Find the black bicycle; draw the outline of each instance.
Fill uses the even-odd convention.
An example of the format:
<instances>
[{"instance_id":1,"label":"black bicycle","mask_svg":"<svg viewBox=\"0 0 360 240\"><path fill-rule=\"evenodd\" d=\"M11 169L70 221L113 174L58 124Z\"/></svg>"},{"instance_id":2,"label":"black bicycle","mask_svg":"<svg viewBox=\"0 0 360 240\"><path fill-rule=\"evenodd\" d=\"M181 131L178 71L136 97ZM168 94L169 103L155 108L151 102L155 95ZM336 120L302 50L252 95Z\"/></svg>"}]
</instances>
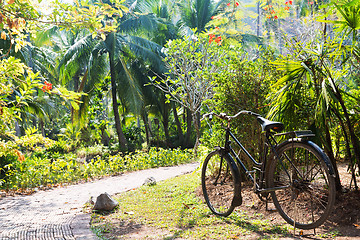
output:
<instances>
[{"instance_id":1,"label":"black bicycle","mask_svg":"<svg viewBox=\"0 0 360 240\"><path fill-rule=\"evenodd\" d=\"M261 199L267 201L271 197L276 208L285 221L297 228L304 229L316 228L326 220L330 213L334 204L336 195L333 167L329 159L322 149L307 138L315 136L310 130L280 133L284 128L283 123L268 120L256 113L248 111L241 111L232 117L223 113L219 114L211 113L203 115L211 120L215 116L227 121L225 129L225 146L216 148L206 158L202 167L202 188L204 197L208 206L214 214L224 216L230 215L236 206L242 205L241 188L241 181L240 168L253 183L255 191ZM246 114L255 116L265 134L263 152L260 162L256 161L233 134L230 128L230 121L241 114ZM253 170L249 171L231 145L231 138L253 163ZM276 138L287 134L290 138L279 143Z\"/></svg>"}]
</instances>

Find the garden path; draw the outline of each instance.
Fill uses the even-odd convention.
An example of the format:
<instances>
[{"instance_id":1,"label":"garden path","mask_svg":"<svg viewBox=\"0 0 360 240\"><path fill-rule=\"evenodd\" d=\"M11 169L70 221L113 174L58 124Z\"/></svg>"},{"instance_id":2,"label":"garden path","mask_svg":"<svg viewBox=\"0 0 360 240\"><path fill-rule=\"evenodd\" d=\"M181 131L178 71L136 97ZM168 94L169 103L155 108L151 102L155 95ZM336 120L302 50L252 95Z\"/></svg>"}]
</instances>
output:
<instances>
[{"instance_id":1,"label":"garden path","mask_svg":"<svg viewBox=\"0 0 360 240\"><path fill-rule=\"evenodd\" d=\"M13 239L97 239L90 229L90 215L82 213L82 209L85 203L89 200L91 196L96 197L102 193L106 192L111 195L133 189L142 185L147 177L153 177L158 181L164 180L179 175L191 172L200 166L197 162L183 165L171 167L164 167L128 173L113 177L109 177L91 182L68 186L44 191L40 191L28 196L22 196L6 197L0 198L0 239L6 240Z\"/></svg>"}]
</instances>

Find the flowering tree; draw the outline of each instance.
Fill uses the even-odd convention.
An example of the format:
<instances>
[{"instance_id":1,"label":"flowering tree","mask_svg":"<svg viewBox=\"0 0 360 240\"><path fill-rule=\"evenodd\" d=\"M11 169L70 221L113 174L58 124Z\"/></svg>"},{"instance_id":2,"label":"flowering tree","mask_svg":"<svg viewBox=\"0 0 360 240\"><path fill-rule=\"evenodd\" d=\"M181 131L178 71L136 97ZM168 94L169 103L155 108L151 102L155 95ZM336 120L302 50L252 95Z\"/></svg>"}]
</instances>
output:
<instances>
[{"instance_id":1,"label":"flowering tree","mask_svg":"<svg viewBox=\"0 0 360 240\"><path fill-rule=\"evenodd\" d=\"M50 3L51 13L42 14L38 5L42 1L36 0L5 0L0 2L0 38L2 38L0 56L0 134L4 135L6 131L11 131L13 128L14 120L20 118L20 111L26 111L35 94L55 94L69 101L74 108L78 108L78 105L81 94L69 91L64 87L60 86L56 86L42 78L42 77L15 57L26 45L31 45L27 38L38 31L50 26L56 25L64 29L79 29L81 28L89 30L94 38L98 37L104 39L106 38L105 33L116 30L116 19L110 24L103 24L104 20L110 16L117 16L122 17L123 11L127 11L127 8L120 4L120 0L109 4L101 2L94 5L84 1L74 1L74 4L66 4L56 0Z\"/></svg>"},{"instance_id":2,"label":"flowering tree","mask_svg":"<svg viewBox=\"0 0 360 240\"><path fill-rule=\"evenodd\" d=\"M224 73L224 68L227 54L226 47L222 46L222 40L221 36L216 36L210 33L209 37L204 35L199 35L188 38L169 41L166 45L166 56L165 61L169 72L167 78L152 78L152 84L167 94L168 99L177 102L191 111L196 133L195 153L199 144L200 130L198 114L203 104L204 100L209 99L213 96L214 79L218 76Z\"/></svg>"}]
</instances>

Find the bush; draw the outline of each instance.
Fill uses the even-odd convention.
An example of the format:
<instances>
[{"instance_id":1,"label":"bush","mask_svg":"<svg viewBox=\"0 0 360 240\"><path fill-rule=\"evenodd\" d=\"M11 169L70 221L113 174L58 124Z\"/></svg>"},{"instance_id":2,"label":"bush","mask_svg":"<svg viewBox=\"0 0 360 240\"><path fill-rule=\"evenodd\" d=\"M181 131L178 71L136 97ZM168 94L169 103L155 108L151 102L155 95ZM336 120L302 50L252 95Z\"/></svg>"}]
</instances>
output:
<instances>
[{"instance_id":1,"label":"bush","mask_svg":"<svg viewBox=\"0 0 360 240\"><path fill-rule=\"evenodd\" d=\"M144 151L137 151L128 155L123 156L122 154L111 156L105 159L99 156L95 157L92 161L83 163L78 161L76 154L63 154L55 153L49 158L46 154L37 156L33 155L21 161L16 161L12 159L11 171L7 171L3 183L0 187L1 189L12 190L31 188L35 187L52 185L62 183L69 183L83 180L92 179L108 175L115 175L124 172L163 166L168 166L191 162L194 160L191 150L183 150L177 149L171 150L151 148L148 152ZM100 147L98 146L91 149L98 151ZM90 153L90 148L87 149Z\"/></svg>"},{"instance_id":2,"label":"bush","mask_svg":"<svg viewBox=\"0 0 360 240\"><path fill-rule=\"evenodd\" d=\"M260 114L266 116L269 109L266 98L270 90L271 83L275 82L280 74L271 63L274 59L273 53L262 49L261 57L250 60L250 56L246 54L240 49L233 49L237 54L231 55L231 59L228 66L228 73L226 77L221 76L216 79L216 83L214 98L206 103L212 111L219 113L224 112L231 115L235 114L241 110L249 110ZM259 152L258 145L261 135L261 129L254 117L244 115L232 121L232 129L236 136L242 139L247 139L243 143L252 155ZM211 148L215 145L223 144L225 135L221 126L222 121L215 119L211 134L210 131L205 129L205 133L203 137L202 142Z\"/></svg>"},{"instance_id":3,"label":"bush","mask_svg":"<svg viewBox=\"0 0 360 240\"><path fill-rule=\"evenodd\" d=\"M3 185L5 180L6 180L6 176L8 173L13 167L13 163L19 160L21 161L25 159L21 152L20 152L15 148L17 147L15 143L11 142L0 141L0 186L2 186Z\"/></svg>"}]
</instances>

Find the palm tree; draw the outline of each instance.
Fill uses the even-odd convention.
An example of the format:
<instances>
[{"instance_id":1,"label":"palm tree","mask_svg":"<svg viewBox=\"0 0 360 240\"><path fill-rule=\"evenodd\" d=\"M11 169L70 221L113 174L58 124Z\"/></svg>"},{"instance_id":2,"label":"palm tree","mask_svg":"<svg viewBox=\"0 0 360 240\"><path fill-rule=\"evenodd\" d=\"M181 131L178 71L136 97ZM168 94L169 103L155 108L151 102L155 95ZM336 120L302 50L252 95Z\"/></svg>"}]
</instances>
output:
<instances>
[{"instance_id":1,"label":"palm tree","mask_svg":"<svg viewBox=\"0 0 360 240\"><path fill-rule=\"evenodd\" d=\"M185 26L191 29L197 29L197 32L203 32L206 30L206 26L209 21L211 21L212 17L216 15L220 11L222 10L221 7L225 1L223 0L218 1L208 0L186 0L177 4L178 9L179 7L181 17L179 21L180 26L184 27Z\"/></svg>"},{"instance_id":2,"label":"palm tree","mask_svg":"<svg viewBox=\"0 0 360 240\"><path fill-rule=\"evenodd\" d=\"M99 37L93 38L90 33L77 41L67 50L59 66L60 72L64 73L62 76L68 81L80 74L82 78L78 88L88 94L81 99L83 103L80 107L79 116L84 114L93 89L103 78L106 70L110 70L111 87L115 125L120 145L123 150L127 150L127 142L123 133L119 114L118 103L119 99L124 109L129 109L138 115L143 107L143 99L138 80L132 75L131 63L136 57L144 60L154 72L163 72L164 70L160 56L161 52L161 46L141 37L134 36L134 30L147 27L153 30L162 23L157 18L151 15L137 17L131 13L118 20L120 22L117 32L111 32L107 34L105 40ZM145 22L150 25L140 25ZM132 35L125 33L130 31Z\"/></svg>"}]
</instances>

